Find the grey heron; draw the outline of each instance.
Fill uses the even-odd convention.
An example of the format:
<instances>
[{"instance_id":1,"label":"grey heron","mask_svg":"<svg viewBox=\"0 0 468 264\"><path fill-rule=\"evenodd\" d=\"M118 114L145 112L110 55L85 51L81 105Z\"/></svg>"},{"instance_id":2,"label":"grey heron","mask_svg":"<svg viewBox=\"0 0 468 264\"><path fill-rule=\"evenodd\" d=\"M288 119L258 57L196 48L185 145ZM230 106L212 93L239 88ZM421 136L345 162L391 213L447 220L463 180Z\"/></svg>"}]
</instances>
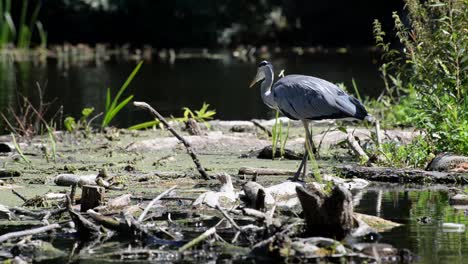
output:
<instances>
[{"instance_id":1,"label":"grey heron","mask_svg":"<svg viewBox=\"0 0 468 264\"><path fill-rule=\"evenodd\" d=\"M293 179L297 181L302 169L304 179L306 172L306 165L308 156L307 143L315 153L315 149L309 127L309 123L313 120L331 119L352 118L371 121L374 119L368 113L362 103L354 97L347 94L337 86L325 80L311 76L301 75L288 75L283 77L273 84L274 80L274 72L273 65L267 61L262 61L258 66L257 74L250 85L251 88L257 83L261 81L261 96L264 103L269 107L273 109L278 110L287 117L294 120L301 120L304 126L306 135L305 152L300 165Z\"/></svg>"}]
</instances>

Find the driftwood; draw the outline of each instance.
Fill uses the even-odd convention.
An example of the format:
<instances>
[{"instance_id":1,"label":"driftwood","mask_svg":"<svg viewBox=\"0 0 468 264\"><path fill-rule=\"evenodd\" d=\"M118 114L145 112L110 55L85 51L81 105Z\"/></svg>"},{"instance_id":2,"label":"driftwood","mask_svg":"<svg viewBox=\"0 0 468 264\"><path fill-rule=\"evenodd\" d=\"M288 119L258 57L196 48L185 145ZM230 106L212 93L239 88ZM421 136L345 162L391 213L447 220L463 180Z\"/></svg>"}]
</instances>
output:
<instances>
[{"instance_id":1,"label":"driftwood","mask_svg":"<svg viewBox=\"0 0 468 264\"><path fill-rule=\"evenodd\" d=\"M134 102L135 106L149 110L152 114L156 116L161 122L177 139L183 143L196 166L196 167L200 174L205 180L209 180L210 178L201 164L198 158L196 153L188 141L183 138L178 132L173 129L171 125L167 122L163 116L161 115L153 108L148 104L144 102Z\"/></svg>"},{"instance_id":2,"label":"driftwood","mask_svg":"<svg viewBox=\"0 0 468 264\"><path fill-rule=\"evenodd\" d=\"M58 174L54 179L55 184L61 186L71 186L76 185L80 186L87 185L92 185L96 183L96 181L97 175L93 174L87 175L64 174L63 174Z\"/></svg>"},{"instance_id":3,"label":"driftwood","mask_svg":"<svg viewBox=\"0 0 468 264\"><path fill-rule=\"evenodd\" d=\"M81 237L85 238L89 238L93 236L99 236L101 233L100 227L90 221L84 217L80 214L73 211L70 204L69 203L68 210L68 211L72 220L76 227L78 233Z\"/></svg>"},{"instance_id":4,"label":"driftwood","mask_svg":"<svg viewBox=\"0 0 468 264\"><path fill-rule=\"evenodd\" d=\"M242 190L243 190L245 195L244 199L247 207L253 208L257 210L261 210L265 209L265 201L266 195L265 188L259 184L255 182L249 181L251 182L248 182L242 186Z\"/></svg>"},{"instance_id":5,"label":"driftwood","mask_svg":"<svg viewBox=\"0 0 468 264\"><path fill-rule=\"evenodd\" d=\"M0 243L2 243L9 239L21 237L26 236L43 233L60 227L60 225L55 223L50 225L45 226L21 231L7 233L5 234L0 236Z\"/></svg>"},{"instance_id":6,"label":"driftwood","mask_svg":"<svg viewBox=\"0 0 468 264\"><path fill-rule=\"evenodd\" d=\"M107 207L112 208L121 208L129 205L131 201L132 195L130 194L125 194L118 197L111 199L107 202Z\"/></svg>"},{"instance_id":7,"label":"driftwood","mask_svg":"<svg viewBox=\"0 0 468 264\"><path fill-rule=\"evenodd\" d=\"M368 155L367 155L357 141L355 140L354 135L353 136L350 132L347 137L347 142L352 151L354 152L357 157L364 161L368 161L369 159Z\"/></svg>"},{"instance_id":8,"label":"driftwood","mask_svg":"<svg viewBox=\"0 0 468 264\"><path fill-rule=\"evenodd\" d=\"M81 209L81 212L85 212L89 209L92 209L104 203L104 195L105 193L104 188L98 186L94 186L86 185L82 187Z\"/></svg>"},{"instance_id":9,"label":"driftwood","mask_svg":"<svg viewBox=\"0 0 468 264\"><path fill-rule=\"evenodd\" d=\"M349 166L342 166L337 168L338 173L343 177L348 178L355 178L353 177L361 178L372 181L376 181L400 183L429 183L452 184L468 184L468 173L451 173L431 171L427 171L416 169L402 169L383 167L371 167Z\"/></svg>"},{"instance_id":10,"label":"driftwood","mask_svg":"<svg viewBox=\"0 0 468 264\"><path fill-rule=\"evenodd\" d=\"M217 206L220 206L224 208L231 207L237 202L237 195L234 191L230 174L222 173L216 175L217 179L220 181L221 185L219 191L208 191L199 195L195 201L192 204L193 207L201 207L206 206L214 208Z\"/></svg>"},{"instance_id":11,"label":"driftwood","mask_svg":"<svg viewBox=\"0 0 468 264\"><path fill-rule=\"evenodd\" d=\"M241 167L238 172L239 175L266 175L285 176L289 176L289 175L293 176L296 172L297 171L290 170L276 169L262 168L242 167Z\"/></svg>"},{"instance_id":12,"label":"driftwood","mask_svg":"<svg viewBox=\"0 0 468 264\"><path fill-rule=\"evenodd\" d=\"M308 190L301 186L296 187L297 195L301 203L303 210L306 223L307 235L331 237L341 240L351 233L354 225L352 195L347 189L336 185L329 196L324 194L321 190L317 189L312 185L308 185Z\"/></svg>"}]
</instances>

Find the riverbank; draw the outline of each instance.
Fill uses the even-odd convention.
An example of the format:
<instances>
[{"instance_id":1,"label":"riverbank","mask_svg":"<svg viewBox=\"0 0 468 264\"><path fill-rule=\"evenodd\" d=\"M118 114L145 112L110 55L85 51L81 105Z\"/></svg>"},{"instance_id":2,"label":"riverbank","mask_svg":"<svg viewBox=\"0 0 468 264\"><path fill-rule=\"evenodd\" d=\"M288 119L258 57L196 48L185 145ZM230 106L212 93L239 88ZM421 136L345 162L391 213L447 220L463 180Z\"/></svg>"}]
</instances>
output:
<instances>
[{"instance_id":1,"label":"riverbank","mask_svg":"<svg viewBox=\"0 0 468 264\"><path fill-rule=\"evenodd\" d=\"M223 195L225 183L219 182L219 175L230 175L234 194L245 189L245 184L253 179L267 190L284 182L291 176L287 171L294 171L301 160L258 159L259 151L272 143L264 129L249 121L209 121L210 130L200 123L202 135L191 135L180 122L172 122L176 129L193 147L206 171L213 179L203 180L183 145L176 140L168 130L159 129L142 131L108 128L102 132L80 131L69 133L57 131L52 142L50 135L35 137L27 141L18 141L16 148L11 136L0 136L2 153L0 159L3 165L1 182L2 198L0 203L14 212L10 221L3 218L0 225L1 234L17 230L28 230L32 227L43 225L37 218L20 216L19 208L38 212L63 208L64 194L72 192L75 200L80 201L84 196L79 187L74 190L62 179L79 177L78 185L89 184L84 178L92 178L91 183L104 190L103 209L96 209L99 213L118 219L118 211L137 210L136 216L147 206L147 202L172 187L178 187L157 204L144 226L145 232L158 233L149 223L165 230L166 235L156 235L171 245L161 247L161 241L149 243L138 235L121 234L100 245L96 252L90 251L90 242L79 242L84 248L78 253L73 253L73 241L78 238L66 238L63 233L78 234L83 231L76 227L64 228L53 235L65 244L51 243L61 254L51 255L50 259L60 259L66 254L76 260L85 261L110 257L116 261L126 256L135 260L159 260L171 257L173 261L191 260L196 261L218 260L223 256L228 259L258 261L258 257L272 257L277 251L257 253L250 252L248 246L264 241L263 225L250 216L234 215L229 206L224 209L241 226L250 223L259 227L254 236L245 237L240 230L239 242L224 244L210 240L196 242L201 244L181 255L177 248L208 231L223 217L215 207L194 207L192 203L205 194L204 202L209 203L208 197ZM324 251L320 254L304 255L301 250L312 245L310 240L297 240L296 235L303 232L294 228L290 230L285 226L295 223L306 229L300 217L286 217L301 211L299 202L292 209L277 208L274 219L285 225L272 232L284 232L295 241L293 248L295 253L284 254L281 250L286 244L277 245L283 258L350 258L375 259L372 255L366 255L372 247L378 247L381 252L391 249L398 258L407 257L414 261L419 249L409 244L402 246L397 244L415 224L416 229L421 213L402 218L406 211L390 214L385 201L391 201L392 194L412 192L410 204L423 203L419 196L433 193L439 199L435 201L436 205L450 207L445 197L455 185L399 184L395 185L367 184L355 189L361 182L349 182L341 186L349 186L356 211L379 216L399 222L405 226L392 229L384 228L378 236L384 239L370 239L373 246L363 245L369 237L361 237L352 241L341 241L339 252ZM318 165L325 180L338 176L334 170L341 165L358 166L358 160L346 145L347 134L329 127L336 127L335 123L319 122L314 124L314 140L320 147ZM291 122L286 148L301 155L304 142L302 135L304 130L299 122ZM418 131L406 130L382 130L382 141L397 140L402 143L409 142ZM370 130L348 124L348 132L353 133L362 145L372 141ZM222 240L231 241L237 235L231 224L217 227L217 234ZM129 194L124 209L110 210L109 204L115 199ZM258 120L258 124L268 130L274 125L275 120ZM53 214L49 222L69 221L67 215L57 216ZM327 248L333 240L314 241L321 250ZM427 216L429 211L423 211L423 215L433 219L432 225L441 221L438 215ZM244 167L257 168L255 173L241 172ZM261 170L274 170L275 175L264 174ZM402 248L411 248L412 254L403 253ZM458 218L458 224L464 225L466 218ZM78 202L71 207L78 212L80 206ZM372 202L376 204L377 211L370 210ZM453 220L448 214L442 223ZM134 250L124 250L129 245L133 245ZM208 247L215 251L211 254L207 254ZM455 236L467 236L463 231ZM234 248L226 252L228 244ZM51 241L39 235L42 241ZM233 204L244 203L235 199ZM377 199L371 198L375 192ZM392 242L384 245L382 241ZM89 214L82 215L89 219ZM466 210L462 208L452 210Z\"/></svg>"}]
</instances>

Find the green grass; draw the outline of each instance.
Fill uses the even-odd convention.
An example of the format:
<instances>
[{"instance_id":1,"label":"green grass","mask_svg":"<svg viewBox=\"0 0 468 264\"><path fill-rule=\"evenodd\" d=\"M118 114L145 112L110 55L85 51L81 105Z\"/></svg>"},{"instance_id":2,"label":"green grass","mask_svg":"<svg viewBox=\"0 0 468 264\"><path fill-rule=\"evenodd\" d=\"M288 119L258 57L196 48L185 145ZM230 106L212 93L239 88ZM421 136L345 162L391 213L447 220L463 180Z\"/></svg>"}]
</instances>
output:
<instances>
[{"instance_id":1,"label":"green grass","mask_svg":"<svg viewBox=\"0 0 468 264\"><path fill-rule=\"evenodd\" d=\"M37 27L41 47L46 47L47 43L47 35L43 27L38 18L41 7L41 1L37 1L32 11L29 10L29 0L23 0L20 7L21 9L19 13L20 15L17 26L15 26L14 20L17 20L11 16L15 13L12 9L11 0L0 0L0 48L4 48L10 44L16 43L16 47L22 49L29 49L32 45L32 38L35 28Z\"/></svg>"},{"instance_id":2,"label":"green grass","mask_svg":"<svg viewBox=\"0 0 468 264\"><path fill-rule=\"evenodd\" d=\"M136 66L119 90L115 97L112 99L110 88L107 89L106 101L104 118L101 126L102 128L107 127L110 123L121 110L124 107L135 97L131 95L119 102L120 98L128 87L136 75L139 71L143 63L143 61Z\"/></svg>"}]
</instances>

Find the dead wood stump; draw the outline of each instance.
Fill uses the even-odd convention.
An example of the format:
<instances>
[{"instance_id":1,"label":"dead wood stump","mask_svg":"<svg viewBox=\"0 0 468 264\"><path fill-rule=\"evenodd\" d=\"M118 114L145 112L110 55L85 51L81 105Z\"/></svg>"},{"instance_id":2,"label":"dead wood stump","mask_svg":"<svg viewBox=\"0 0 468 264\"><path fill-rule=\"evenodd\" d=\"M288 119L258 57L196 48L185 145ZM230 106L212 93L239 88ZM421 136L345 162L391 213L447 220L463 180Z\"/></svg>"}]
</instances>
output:
<instances>
[{"instance_id":1,"label":"dead wood stump","mask_svg":"<svg viewBox=\"0 0 468 264\"><path fill-rule=\"evenodd\" d=\"M83 185L82 188L81 208L80 211L82 212L86 212L87 210L92 209L104 203L105 190L103 187L87 185Z\"/></svg>"},{"instance_id":2,"label":"dead wood stump","mask_svg":"<svg viewBox=\"0 0 468 264\"><path fill-rule=\"evenodd\" d=\"M315 188L310 184L306 189L301 186L296 187L297 195L301 203L306 223L307 235L314 236L321 236L328 237L340 240L346 237L352 230L354 225L352 197L351 193L346 189L340 186L335 186L330 195L326 195L322 191Z\"/></svg>"},{"instance_id":3,"label":"dead wood stump","mask_svg":"<svg viewBox=\"0 0 468 264\"><path fill-rule=\"evenodd\" d=\"M194 119L190 118L185 122L185 127L187 131L190 135L201 136L205 135L205 133L203 133L200 127L196 121Z\"/></svg>"}]
</instances>

